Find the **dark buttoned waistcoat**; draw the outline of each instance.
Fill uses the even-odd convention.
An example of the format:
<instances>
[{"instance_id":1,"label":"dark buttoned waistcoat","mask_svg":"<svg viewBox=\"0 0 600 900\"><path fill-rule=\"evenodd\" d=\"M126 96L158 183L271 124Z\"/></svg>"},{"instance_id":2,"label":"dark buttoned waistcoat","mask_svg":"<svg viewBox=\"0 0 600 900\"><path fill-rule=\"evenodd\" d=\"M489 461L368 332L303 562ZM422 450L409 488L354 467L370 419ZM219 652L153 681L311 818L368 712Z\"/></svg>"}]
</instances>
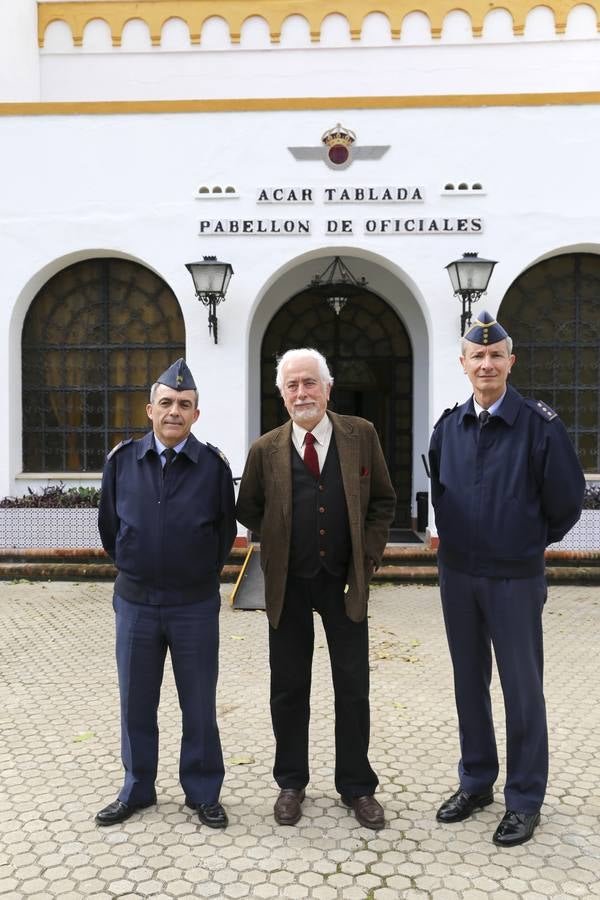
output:
<instances>
[{"instance_id":1,"label":"dark buttoned waistcoat","mask_svg":"<svg viewBox=\"0 0 600 900\"><path fill-rule=\"evenodd\" d=\"M313 577L323 568L334 576L344 577L347 571L351 548L347 509L338 454L335 439L332 435L325 463L319 479L315 479L293 446L291 447L292 459L292 534L290 550L289 573L295 576L308 578Z\"/></svg>"}]
</instances>

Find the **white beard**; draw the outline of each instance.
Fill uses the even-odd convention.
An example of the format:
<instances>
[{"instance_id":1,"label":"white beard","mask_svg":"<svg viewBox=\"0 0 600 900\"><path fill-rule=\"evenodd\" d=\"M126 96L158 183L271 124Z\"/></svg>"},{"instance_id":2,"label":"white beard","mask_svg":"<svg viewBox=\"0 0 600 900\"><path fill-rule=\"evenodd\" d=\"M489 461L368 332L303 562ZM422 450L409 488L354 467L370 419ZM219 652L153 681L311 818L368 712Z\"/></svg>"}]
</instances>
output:
<instances>
[{"instance_id":1,"label":"white beard","mask_svg":"<svg viewBox=\"0 0 600 900\"><path fill-rule=\"evenodd\" d=\"M293 421L300 425L305 421L309 421L313 419L317 411L317 403L310 403L309 405L305 405L299 408L293 408Z\"/></svg>"}]
</instances>

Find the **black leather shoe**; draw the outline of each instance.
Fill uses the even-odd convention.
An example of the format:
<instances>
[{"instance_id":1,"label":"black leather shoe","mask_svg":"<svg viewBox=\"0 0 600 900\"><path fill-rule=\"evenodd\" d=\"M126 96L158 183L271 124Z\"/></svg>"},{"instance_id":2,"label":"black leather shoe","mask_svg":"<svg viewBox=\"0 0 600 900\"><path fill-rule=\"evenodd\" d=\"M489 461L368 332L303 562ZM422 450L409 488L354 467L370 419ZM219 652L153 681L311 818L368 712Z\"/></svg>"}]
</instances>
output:
<instances>
[{"instance_id":1,"label":"black leather shoe","mask_svg":"<svg viewBox=\"0 0 600 900\"><path fill-rule=\"evenodd\" d=\"M296 824L300 819L302 815L301 805L305 797L305 791L297 789L281 789L278 797L274 805L274 817L277 824L292 826Z\"/></svg>"},{"instance_id":2,"label":"black leather shoe","mask_svg":"<svg viewBox=\"0 0 600 900\"><path fill-rule=\"evenodd\" d=\"M209 803L193 803L186 799L186 805L190 808L196 811L200 822L209 827L217 829L223 829L227 827L228 823L228 818L224 808L219 802Z\"/></svg>"},{"instance_id":3,"label":"black leather shoe","mask_svg":"<svg viewBox=\"0 0 600 900\"><path fill-rule=\"evenodd\" d=\"M129 805L124 803L117 799L97 813L95 820L98 825L103 826L109 826L121 823L129 818L137 811L156 804L156 797L148 803L137 805Z\"/></svg>"},{"instance_id":4,"label":"black leather shoe","mask_svg":"<svg viewBox=\"0 0 600 900\"><path fill-rule=\"evenodd\" d=\"M472 794L460 789L444 802L439 808L436 815L437 821L444 823L451 823L463 821L471 816L475 810L482 808L493 803L494 798L492 791L482 794Z\"/></svg>"},{"instance_id":5,"label":"black leather shoe","mask_svg":"<svg viewBox=\"0 0 600 900\"><path fill-rule=\"evenodd\" d=\"M540 820L540 813L520 813L513 811L507 811L498 826L493 836L493 842L497 845L503 847L511 847L527 842L533 835L534 831Z\"/></svg>"}]
</instances>

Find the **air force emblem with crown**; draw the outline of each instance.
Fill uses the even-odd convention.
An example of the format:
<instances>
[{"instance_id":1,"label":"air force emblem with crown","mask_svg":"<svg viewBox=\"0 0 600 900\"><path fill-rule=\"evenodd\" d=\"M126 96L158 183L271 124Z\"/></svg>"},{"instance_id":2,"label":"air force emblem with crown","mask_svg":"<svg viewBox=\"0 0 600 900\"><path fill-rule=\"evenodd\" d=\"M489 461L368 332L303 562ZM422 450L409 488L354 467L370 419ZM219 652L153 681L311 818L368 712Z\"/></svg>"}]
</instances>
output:
<instances>
[{"instance_id":1,"label":"air force emblem with crown","mask_svg":"<svg viewBox=\"0 0 600 900\"><path fill-rule=\"evenodd\" d=\"M321 137L321 145L314 147L292 147L288 148L296 160L321 160L332 169L341 169L348 168L354 160L365 159L379 159L389 150L389 145L357 145L357 135L352 131L338 123L334 127L327 130Z\"/></svg>"}]
</instances>

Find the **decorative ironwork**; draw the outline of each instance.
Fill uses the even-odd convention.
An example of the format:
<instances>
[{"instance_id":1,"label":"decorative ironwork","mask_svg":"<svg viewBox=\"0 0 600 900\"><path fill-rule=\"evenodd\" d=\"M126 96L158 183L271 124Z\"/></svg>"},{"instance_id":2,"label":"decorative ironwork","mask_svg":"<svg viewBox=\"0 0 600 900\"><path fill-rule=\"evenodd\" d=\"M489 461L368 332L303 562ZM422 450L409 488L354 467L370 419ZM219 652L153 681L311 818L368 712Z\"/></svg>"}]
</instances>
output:
<instances>
[{"instance_id":1,"label":"decorative ironwork","mask_svg":"<svg viewBox=\"0 0 600 900\"><path fill-rule=\"evenodd\" d=\"M397 527L411 527L412 450L412 351L407 332L392 308L379 296L363 288L361 292L345 310L343 316L336 316L311 286L290 299L273 317L264 336L261 355L261 433L265 432L285 422L288 417L274 382L276 359L288 349L307 346L317 348L327 359L334 377L330 408L341 413L363 416L375 423L398 498L396 521Z\"/></svg>"},{"instance_id":2,"label":"decorative ironwork","mask_svg":"<svg viewBox=\"0 0 600 900\"><path fill-rule=\"evenodd\" d=\"M326 301L338 316L350 298L359 297L364 294L368 282L363 275L359 280L354 276L348 267L339 256L335 256L332 261L320 275L315 275L312 279L309 286L313 293Z\"/></svg>"},{"instance_id":3,"label":"decorative ironwork","mask_svg":"<svg viewBox=\"0 0 600 900\"><path fill-rule=\"evenodd\" d=\"M515 342L516 365L512 368L511 381L523 394L543 400L558 412L572 438L585 472L600 473L600 255L578 253L555 256L533 266L516 279L505 295L498 313L498 318Z\"/></svg>"},{"instance_id":4,"label":"decorative ironwork","mask_svg":"<svg viewBox=\"0 0 600 900\"><path fill-rule=\"evenodd\" d=\"M63 270L48 281L33 300L24 322L22 340L23 471L50 472L100 471L109 448L126 436L139 436L147 431L149 426L145 410L149 387L157 374L185 352L185 329L179 305L172 291L155 273L131 261L111 258L101 258L76 263Z\"/></svg>"}]
</instances>

